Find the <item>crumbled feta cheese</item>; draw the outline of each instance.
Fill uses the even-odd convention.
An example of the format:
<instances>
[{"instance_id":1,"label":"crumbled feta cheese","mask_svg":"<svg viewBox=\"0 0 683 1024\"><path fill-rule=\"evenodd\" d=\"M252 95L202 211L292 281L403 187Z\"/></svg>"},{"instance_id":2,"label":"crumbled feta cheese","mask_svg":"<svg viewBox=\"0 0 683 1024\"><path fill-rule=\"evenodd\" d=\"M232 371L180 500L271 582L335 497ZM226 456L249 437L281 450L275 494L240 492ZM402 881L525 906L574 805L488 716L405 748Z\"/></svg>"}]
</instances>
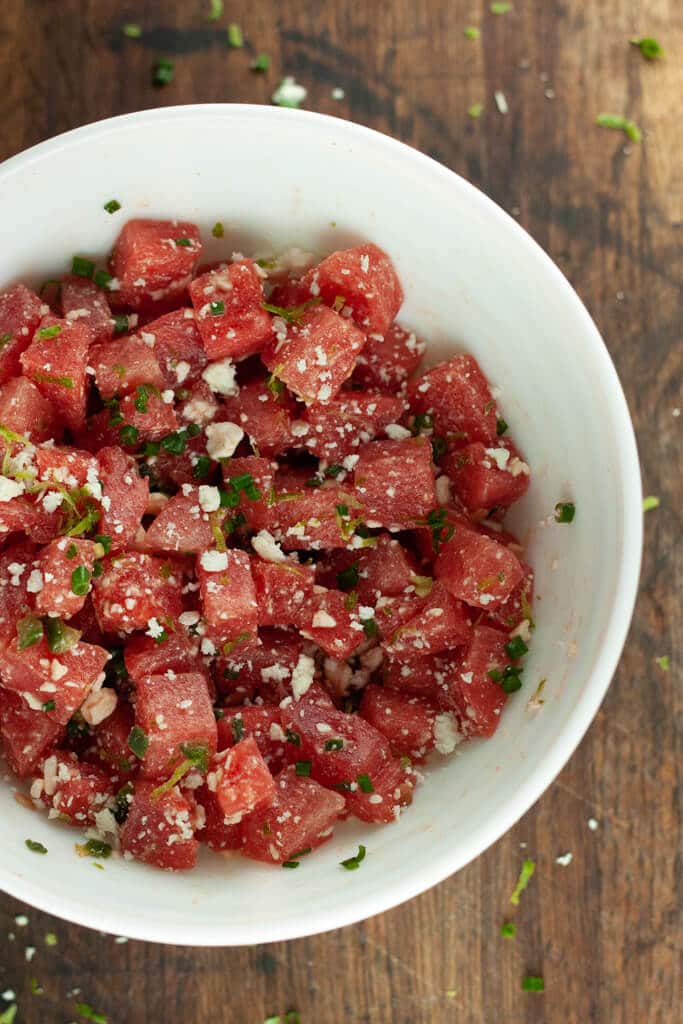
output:
<instances>
[{"instance_id":1,"label":"crumbled feta cheese","mask_svg":"<svg viewBox=\"0 0 683 1024\"><path fill-rule=\"evenodd\" d=\"M162 401L166 404L173 404L175 396L173 390L169 389L165 389L161 394Z\"/></svg>"},{"instance_id":2,"label":"crumbled feta cheese","mask_svg":"<svg viewBox=\"0 0 683 1024\"><path fill-rule=\"evenodd\" d=\"M238 394L239 390L235 376L236 372L234 364L230 359L227 358L222 360L208 365L202 373L202 377L212 391L219 394L229 396Z\"/></svg>"},{"instance_id":3,"label":"crumbled feta cheese","mask_svg":"<svg viewBox=\"0 0 683 1024\"><path fill-rule=\"evenodd\" d=\"M456 721L452 715L448 713L441 713L436 716L433 729L435 741L435 747L438 752L442 754L450 754L455 748L462 738L458 730Z\"/></svg>"},{"instance_id":4,"label":"crumbled feta cheese","mask_svg":"<svg viewBox=\"0 0 683 1024\"><path fill-rule=\"evenodd\" d=\"M313 628L333 628L337 625L336 620L325 611L321 609L315 612L312 621Z\"/></svg>"},{"instance_id":5,"label":"crumbled feta cheese","mask_svg":"<svg viewBox=\"0 0 683 1024\"><path fill-rule=\"evenodd\" d=\"M590 817L587 822L588 828L592 831L597 831L599 827L599 823L594 817Z\"/></svg>"},{"instance_id":6,"label":"crumbled feta cheese","mask_svg":"<svg viewBox=\"0 0 683 1024\"><path fill-rule=\"evenodd\" d=\"M211 549L203 552L200 559L201 567L208 572L221 572L228 568L228 558L227 553Z\"/></svg>"},{"instance_id":7,"label":"crumbled feta cheese","mask_svg":"<svg viewBox=\"0 0 683 1024\"><path fill-rule=\"evenodd\" d=\"M201 641L201 652L203 655L212 656L216 654L216 648L213 642L207 637L203 637Z\"/></svg>"},{"instance_id":8,"label":"crumbled feta cheese","mask_svg":"<svg viewBox=\"0 0 683 1024\"><path fill-rule=\"evenodd\" d=\"M252 546L258 555L266 561L276 563L286 562L287 558L268 530L262 529L252 538L251 542Z\"/></svg>"},{"instance_id":9,"label":"crumbled feta cheese","mask_svg":"<svg viewBox=\"0 0 683 1024\"><path fill-rule=\"evenodd\" d=\"M565 867L570 865L573 859L573 854L570 852L568 852L555 858L555 862L561 866Z\"/></svg>"},{"instance_id":10,"label":"crumbled feta cheese","mask_svg":"<svg viewBox=\"0 0 683 1024\"><path fill-rule=\"evenodd\" d=\"M244 435L242 428L232 422L222 422L215 424L209 424L205 430L207 438L207 452L211 458L216 460L231 457Z\"/></svg>"},{"instance_id":11,"label":"crumbled feta cheese","mask_svg":"<svg viewBox=\"0 0 683 1024\"><path fill-rule=\"evenodd\" d=\"M272 102L276 105L285 107L298 108L307 96L307 90L291 76L286 76L282 80L272 95Z\"/></svg>"},{"instance_id":12,"label":"crumbled feta cheese","mask_svg":"<svg viewBox=\"0 0 683 1024\"><path fill-rule=\"evenodd\" d=\"M496 105L498 109L501 114L507 114L509 109L505 95L502 91L498 90L494 92L494 98Z\"/></svg>"},{"instance_id":13,"label":"crumbled feta cheese","mask_svg":"<svg viewBox=\"0 0 683 1024\"><path fill-rule=\"evenodd\" d=\"M4 476L0 476L0 502L8 502L22 494L24 490L24 486L23 482L14 480Z\"/></svg>"},{"instance_id":14,"label":"crumbled feta cheese","mask_svg":"<svg viewBox=\"0 0 683 1024\"><path fill-rule=\"evenodd\" d=\"M155 616L148 620L148 629L144 632L149 636L156 639L162 636L164 632L164 628Z\"/></svg>"},{"instance_id":15,"label":"crumbled feta cheese","mask_svg":"<svg viewBox=\"0 0 683 1024\"><path fill-rule=\"evenodd\" d=\"M519 636L524 642L528 644L531 638L531 625L528 619L524 619L510 632L510 637Z\"/></svg>"},{"instance_id":16,"label":"crumbled feta cheese","mask_svg":"<svg viewBox=\"0 0 683 1024\"><path fill-rule=\"evenodd\" d=\"M343 88L339 87L334 87L331 91L331 98L337 101L342 101L345 97L345 92Z\"/></svg>"},{"instance_id":17,"label":"crumbled feta cheese","mask_svg":"<svg viewBox=\"0 0 683 1024\"><path fill-rule=\"evenodd\" d=\"M402 440L411 436L411 431L400 424L395 423L391 423L386 426L385 431L388 437L393 440Z\"/></svg>"},{"instance_id":18,"label":"crumbled feta cheese","mask_svg":"<svg viewBox=\"0 0 683 1024\"><path fill-rule=\"evenodd\" d=\"M178 620L181 625L188 627L195 625L199 622L200 616L199 612L190 610L191 611L186 611L180 614Z\"/></svg>"},{"instance_id":19,"label":"crumbled feta cheese","mask_svg":"<svg viewBox=\"0 0 683 1024\"><path fill-rule=\"evenodd\" d=\"M183 408L182 413L183 419L189 422L195 423L202 427L204 427L214 419L217 412L216 404L201 398L194 398L186 403Z\"/></svg>"},{"instance_id":20,"label":"crumbled feta cheese","mask_svg":"<svg viewBox=\"0 0 683 1024\"><path fill-rule=\"evenodd\" d=\"M495 463L499 470L505 470L510 458L510 452L507 448L501 447L489 448L485 449L486 453Z\"/></svg>"},{"instance_id":21,"label":"crumbled feta cheese","mask_svg":"<svg viewBox=\"0 0 683 1024\"><path fill-rule=\"evenodd\" d=\"M199 505L204 512L209 513L219 510L220 505L220 493L218 488L214 486L204 485L199 485L198 494Z\"/></svg>"},{"instance_id":22,"label":"crumbled feta cheese","mask_svg":"<svg viewBox=\"0 0 683 1024\"><path fill-rule=\"evenodd\" d=\"M39 593L43 588L43 575L39 569L34 569L30 574L27 583L27 591L30 593Z\"/></svg>"},{"instance_id":23,"label":"crumbled feta cheese","mask_svg":"<svg viewBox=\"0 0 683 1024\"><path fill-rule=\"evenodd\" d=\"M292 672L292 676L291 685L294 698L298 700L306 693L312 684L315 672L315 663L313 658L305 654L301 654Z\"/></svg>"}]
</instances>

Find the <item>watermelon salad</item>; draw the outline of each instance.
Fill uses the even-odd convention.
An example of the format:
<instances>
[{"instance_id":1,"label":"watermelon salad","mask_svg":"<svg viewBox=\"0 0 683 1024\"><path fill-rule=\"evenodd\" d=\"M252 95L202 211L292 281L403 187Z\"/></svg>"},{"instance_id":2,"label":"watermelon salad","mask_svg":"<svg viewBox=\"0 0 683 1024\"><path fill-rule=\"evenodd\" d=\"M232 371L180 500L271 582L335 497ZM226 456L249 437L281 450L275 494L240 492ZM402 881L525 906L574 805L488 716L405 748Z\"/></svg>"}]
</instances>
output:
<instances>
[{"instance_id":1,"label":"watermelon salad","mask_svg":"<svg viewBox=\"0 0 683 1024\"><path fill-rule=\"evenodd\" d=\"M124 225L106 267L75 255L70 272L35 292L20 282L0 293L0 735L8 768L27 785L31 805L86 834L80 852L121 855L167 869L192 869L200 844L289 868L330 837L337 822L351 815L367 823L392 824L411 803L428 756L450 754L462 740L493 735L509 695L518 689L530 631L533 576L518 540L501 525L506 511L529 487L529 469L509 434L490 386L472 355L460 354L419 374L424 345L397 320L404 293L390 257L371 242L333 253L317 263L297 249L278 259L232 258L203 266L200 231L193 223L133 219Z\"/></svg>"}]
</instances>

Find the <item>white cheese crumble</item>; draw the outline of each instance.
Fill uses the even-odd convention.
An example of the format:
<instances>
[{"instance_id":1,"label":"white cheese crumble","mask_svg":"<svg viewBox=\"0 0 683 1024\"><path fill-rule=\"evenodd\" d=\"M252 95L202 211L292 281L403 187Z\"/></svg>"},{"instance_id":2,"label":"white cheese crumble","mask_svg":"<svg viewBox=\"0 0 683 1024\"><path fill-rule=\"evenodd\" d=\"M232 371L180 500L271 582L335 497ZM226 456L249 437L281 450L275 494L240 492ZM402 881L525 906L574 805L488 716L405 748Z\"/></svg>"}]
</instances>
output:
<instances>
[{"instance_id":1,"label":"white cheese crumble","mask_svg":"<svg viewBox=\"0 0 683 1024\"><path fill-rule=\"evenodd\" d=\"M22 494L24 490L24 484L4 476L0 476L0 502L8 502Z\"/></svg>"},{"instance_id":2,"label":"white cheese crumble","mask_svg":"<svg viewBox=\"0 0 683 1024\"><path fill-rule=\"evenodd\" d=\"M228 568L228 558L227 553L215 550L208 550L202 553L200 560L201 567L208 572L221 572Z\"/></svg>"},{"instance_id":3,"label":"white cheese crumble","mask_svg":"<svg viewBox=\"0 0 683 1024\"><path fill-rule=\"evenodd\" d=\"M573 859L573 854L570 852L568 852L555 858L555 862L561 866L565 867L570 865Z\"/></svg>"},{"instance_id":4,"label":"white cheese crumble","mask_svg":"<svg viewBox=\"0 0 683 1024\"><path fill-rule=\"evenodd\" d=\"M34 569L30 574L27 583L27 591L30 593L39 593L43 588L43 575L39 569Z\"/></svg>"},{"instance_id":5,"label":"white cheese crumble","mask_svg":"<svg viewBox=\"0 0 683 1024\"><path fill-rule=\"evenodd\" d=\"M315 612L312 621L313 628L334 628L337 624L335 619L322 609Z\"/></svg>"},{"instance_id":6,"label":"white cheese crumble","mask_svg":"<svg viewBox=\"0 0 683 1024\"><path fill-rule=\"evenodd\" d=\"M207 425L205 429L207 440L207 452L211 458L216 460L231 457L244 435L242 428L232 422L222 422L220 423Z\"/></svg>"},{"instance_id":7,"label":"white cheese crumble","mask_svg":"<svg viewBox=\"0 0 683 1024\"><path fill-rule=\"evenodd\" d=\"M266 561L274 563L281 563L287 560L285 555L271 534L268 530L262 529L251 539L252 546L258 555Z\"/></svg>"},{"instance_id":8,"label":"white cheese crumble","mask_svg":"<svg viewBox=\"0 0 683 1024\"><path fill-rule=\"evenodd\" d=\"M293 108L298 108L307 96L307 90L291 76L286 76L282 80L272 95L272 101L275 105Z\"/></svg>"},{"instance_id":9,"label":"white cheese crumble","mask_svg":"<svg viewBox=\"0 0 683 1024\"><path fill-rule=\"evenodd\" d=\"M435 717L433 732L434 730L435 746L436 750L442 754L450 754L455 748L462 738L458 730L456 721L452 715L448 713L441 713Z\"/></svg>"},{"instance_id":10,"label":"white cheese crumble","mask_svg":"<svg viewBox=\"0 0 683 1024\"><path fill-rule=\"evenodd\" d=\"M312 684L315 672L315 663L313 658L305 654L301 654L292 672L292 679L291 683L293 696L298 700L306 693Z\"/></svg>"},{"instance_id":11,"label":"white cheese crumble","mask_svg":"<svg viewBox=\"0 0 683 1024\"><path fill-rule=\"evenodd\" d=\"M236 395L240 392L235 377L236 372L234 364L230 359L227 358L222 360L208 365L202 373L202 377L212 391L219 394L229 396Z\"/></svg>"},{"instance_id":12,"label":"white cheese crumble","mask_svg":"<svg viewBox=\"0 0 683 1024\"><path fill-rule=\"evenodd\" d=\"M502 446L497 448L489 448L485 449L486 453L495 463L499 470L505 470L510 457L510 451Z\"/></svg>"},{"instance_id":13,"label":"white cheese crumble","mask_svg":"<svg viewBox=\"0 0 683 1024\"><path fill-rule=\"evenodd\" d=\"M218 488L214 486L204 485L200 485L198 491L198 498L200 507L205 513L210 513L218 510L220 506L220 493Z\"/></svg>"},{"instance_id":14,"label":"white cheese crumble","mask_svg":"<svg viewBox=\"0 0 683 1024\"><path fill-rule=\"evenodd\" d=\"M156 639L162 636L164 632L164 628L155 616L148 620L148 629L144 632L149 636Z\"/></svg>"},{"instance_id":15,"label":"white cheese crumble","mask_svg":"<svg viewBox=\"0 0 683 1024\"><path fill-rule=\"evenodd\" d=\"M385 431L387 437L393 440L402 440L411 436L411 431L399 424L395 423L391 423L386 426Z\"/></svg>"}]
</instances>

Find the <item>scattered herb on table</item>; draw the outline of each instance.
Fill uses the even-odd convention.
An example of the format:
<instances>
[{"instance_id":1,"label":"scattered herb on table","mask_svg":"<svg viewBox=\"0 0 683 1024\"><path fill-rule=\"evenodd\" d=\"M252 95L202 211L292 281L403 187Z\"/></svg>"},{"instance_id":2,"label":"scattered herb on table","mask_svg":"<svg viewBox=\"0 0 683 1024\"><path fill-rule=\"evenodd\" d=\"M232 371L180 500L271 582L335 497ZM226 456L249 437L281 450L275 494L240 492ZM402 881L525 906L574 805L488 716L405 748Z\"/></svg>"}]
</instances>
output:
<instances>
[{"instance_id":1,"label":"scattered herb on table","mask_svg":"<svg viewBox=\"0 0 683 1024\"><path fill-rule=\"evenodd\" d=\"M659 668L663 671L668 672L670 667L670 659L668 655L663 655L665 656L656 657L655 660Z\"/></svg>"},{"instance_id":2,"label":"scattered herb on table","mask_svg":"<svg viewBox=\"0 0 683 1024\"><path fill-rule=\"evenodd\" d=\"M516 926L514 922L505 922L501 927L500 933L502 937L511 938L516 935Z\"/></svg>"},{"instance_id":3,"label":"scattered herb on table","mask_svg":"<svg viewBox=\"0 0 683 1024\"><path fill-rule=\"evenodd\" d=\"M660 506L660 501L659 497L655 496L648 496L643 499L642 507L644 512L650 511L656 509Z\"/></svg>"},{"instance_id":4,"label":"scattered herb on table","mask_svg":"<svg viewBox=\"0 0 683 1024\"><path fill-rule=\"evenodd\" d=\"M630 141L637 143L641 141L642 137L641 131L633 121L621 115L614 115L606 113L600 113L596 119L596 124L599 126L623 131Z\"/></svg>"},{"instance_id":5,"label":"scattered herb on table","mask_svg":"<svg viewBox=\"0 0 683 1024\"><path fill-rule=\"evenodd\" d=\"M479 39L480 35L480 31L477 27L473 26L466 26L463 33L468 40L475 40Z\"/></svg>"},{"instance_id":6,"label":"scattered herb on table","mask_svg":"<svg viewBox=\"0 0 683 1024\"><path fill-rule=\"evenodd\" d=\"M228 38L228 43L231 48L243 48L244 44L244 39L242 31L239 25L235 23L231 23L228 28L227 32Z\"/></svg>"},{"instance_id":7,"label":"scattered herb on table","mask_svg":"<svg viewBox=\"0 0 683 1024\"><path fill-rule=\"evenodd\" d=\"M544 979L539 976L527 975L522 980L522 990L530 992L544 992Z\"/></svg>"},{"instance_id":8,"label":"scattered herb on table","mask_svg":"<svg viewBox=\"0 0 683 1024\"><path fill-rule=\"evenodd\" d=\"M535 871L536 866L534 861L530 859L525 859L522 866L515 888L510 898L510 903L516 906L519 905L520 896L528 885Z\"/></svg>"},{"instance_id":9,"label":"scattered herb on table","mask_svg":"<svg viewBox=\"0 0 683 1024\"><path fill-rule=\"evenodd\" d=\"M161 58L154 62L152 73L152 82L155 87L163 87L169 84L174 80L175 68L173 61L165 58Z\"/></svg>"},{"instance_id":10,"label":"scattered herb on table","mask_svg":"<svg viewBox=\"0 0 683 1024\"><path fill-rule=\"evenodd\" d=\"M661 58L665 55L663 49L656 39L652 37L644 37L639 39L634 38L630 40L631 45L639 49L643 58L649 61L653 61Z\"/></svg>"},{"instance_id":11,"label":"scattered herb on table","mask_svg":"<svg viewBox=\"0 0 683 1024\"><path fill-rule=\"evenodd\" d=\"M224 4L223 0L209 0L209 10L207 13L206 17L208 21L216 21L220 19L223 14L224 8Z\"/></svg>"},{"instance_id":12,"label":"scattered herb on table","mask_svg":"<svg viewBox=\"0 0 683 1024\"><path fill-rule=\"evenodd\" d=\"M467 113L470 118L476 119L480 117L482 113L484 108L482 103L476 103L471 105L467 109Z\"/></svg>"}]
</instances>

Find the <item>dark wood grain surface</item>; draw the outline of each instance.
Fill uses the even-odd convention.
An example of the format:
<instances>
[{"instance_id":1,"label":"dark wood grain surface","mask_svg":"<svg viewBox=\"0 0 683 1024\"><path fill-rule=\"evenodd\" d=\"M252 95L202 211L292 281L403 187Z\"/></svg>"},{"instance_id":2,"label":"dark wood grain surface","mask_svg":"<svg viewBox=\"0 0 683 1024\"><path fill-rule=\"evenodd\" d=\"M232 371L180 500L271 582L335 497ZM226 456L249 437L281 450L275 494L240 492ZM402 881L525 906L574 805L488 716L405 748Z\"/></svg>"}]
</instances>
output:
<instances>
[{"instance_id":1,"label":"dark wood grain surface","mask_svg":"<svg viewBox=\"0 0 683 1024\"><path fill-rule=\"evenodd\" d=\"M467 177L518 218L568 275L598 322L621 375L638 433L646 493L660 496L661 507L647 515L642 589L629 642L609 695L583 743L555 784L517 826L476 862L437 888L379 918L321 937L242 950L198 950L122 942L50 918L6 897L0 899L0 988L16 992L17 1024L62 1024L77 1019L73 1003L83 999L115 1024L182 1021L259 1024L269 1015L296 1008L303 1024L431 1024L499 1021L559 1024L672 1024L682 1018L682 951L683 690L681 677L682 437L683 283L683 8L673 0L513 0L513 11L496 17L483 0L239 0L225 0L224 18L207 21L208 0L4 0L0 6L0 159L84 122L140 108L196 101L267 102L280 74L293 74L308 90L307 107L360 121L412 143ZM537 872L518 909L516 939L499 937L512 888L524 853L537 859ZM593 124L599 111L628 115L644 129L640 146ZM668 53L665 60L647 64L628 40L634 35L655 35ZM151 88L151 65L158 56L176 60L175 81L163 91ZM227 49L225 28L230 20L241 24L248 45L241 51ZM248 71L252 54L263 50L272 56L272 69L265 77ZM526 973L543 974L547 991L542 995L520 991ZM142 39L124 39L120 26L130 20L142 25ZM494 90L503 91L509 108L505 116L495 108ZM463 36L467 24L481 29L478 41ZM475 102L485 106L478 120L466 113ZM654 662L662 654L672 659L667 673ZM564 868L555 859L569 850L574 860ZM333 100L332 88L343 88L345 100Z\"/></svg>"}]
</instances>

